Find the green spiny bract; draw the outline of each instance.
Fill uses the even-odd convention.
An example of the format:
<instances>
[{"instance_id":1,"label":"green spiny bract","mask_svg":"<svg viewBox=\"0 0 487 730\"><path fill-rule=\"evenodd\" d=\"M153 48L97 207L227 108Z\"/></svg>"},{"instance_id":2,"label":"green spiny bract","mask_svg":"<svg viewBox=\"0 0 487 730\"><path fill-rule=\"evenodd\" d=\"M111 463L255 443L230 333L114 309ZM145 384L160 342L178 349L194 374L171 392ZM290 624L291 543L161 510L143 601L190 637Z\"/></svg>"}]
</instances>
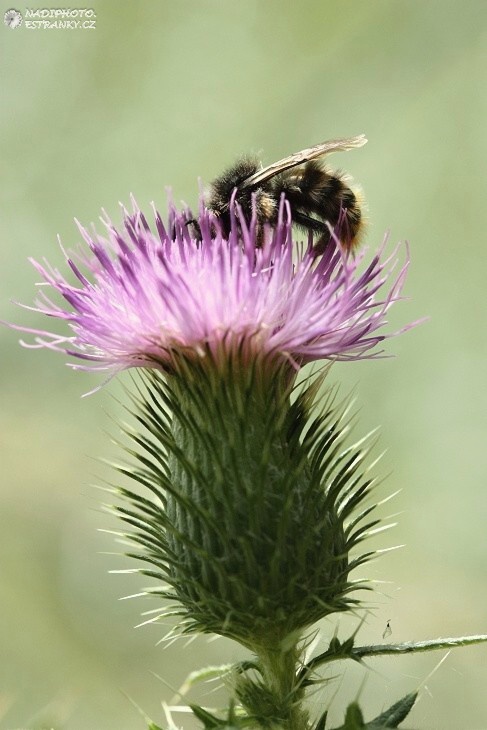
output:
<instances>
[{"instance_id":1,"label":"green spiny bract","mask_svg":"<svg viewBox=\"0 0 487 730\"><path fill-rule=\"evenodd\" d=\"M371 483L360 470L366 452L359 446L345 448L343 440L348 429L343 407L335 406L331 391L318 407L316 399L323 377L296 389L293 371L288 364L259 360L250 363L239 353L223 361L207 355L196 362L179 356L170 375L145 374L145 387L135 399L137 421L145 427L142 433L129 431L138 448L133 453L141 465L125 472L153 493L150 499L123 488L121 492L132 505L117 508L122 518L135 529L129 535L142 549L136 556L153 566L141 572L165 582L155 593L177 602L176 612L182 619L182 630L210 632L231 637L260 654L295 642L304 629L331 612L343 611L359 602L348 594L358 586L349 581L349 572L368 558L367 554L350 559L350 552L371 525L359 521L373 509L369 507L354 519L352 514L370 490Z\"/></svg>"}]
</instances>

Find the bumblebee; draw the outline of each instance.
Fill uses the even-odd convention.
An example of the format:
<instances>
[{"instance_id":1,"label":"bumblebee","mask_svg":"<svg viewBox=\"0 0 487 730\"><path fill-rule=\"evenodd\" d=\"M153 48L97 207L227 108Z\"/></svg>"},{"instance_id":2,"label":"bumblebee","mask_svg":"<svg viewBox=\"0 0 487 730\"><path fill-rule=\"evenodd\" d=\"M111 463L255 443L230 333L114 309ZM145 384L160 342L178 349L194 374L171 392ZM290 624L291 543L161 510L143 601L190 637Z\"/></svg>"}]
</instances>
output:
<instances>
[{"instance_id":1,"label":"bumblebee","mask_svg":"<svg viewBox=\"0 0 487 730\"><path fill-rule=\"evenodd\" d=\"M331 237L330 229L337 227L337 234L345 250L352 250L358 245L363 228L363 219L358 196L348 187L348 178L342 173L328 170L319 159L330 153L362 147L367 141L364 134L356 137L327 141L293 154L266 167L255 157L242 157L212 182L206 203L208 207L219 219L224 235L228 235L230 230L230 200L235 189L235 200L240 205L246 220L250 221L254 204L261 233L263 224L276 225L280 200L283 193L290 206L293 223L303 231L313 233L316 237L314 251L317 255L323 252Z\"/></svg>"}]
</instances>

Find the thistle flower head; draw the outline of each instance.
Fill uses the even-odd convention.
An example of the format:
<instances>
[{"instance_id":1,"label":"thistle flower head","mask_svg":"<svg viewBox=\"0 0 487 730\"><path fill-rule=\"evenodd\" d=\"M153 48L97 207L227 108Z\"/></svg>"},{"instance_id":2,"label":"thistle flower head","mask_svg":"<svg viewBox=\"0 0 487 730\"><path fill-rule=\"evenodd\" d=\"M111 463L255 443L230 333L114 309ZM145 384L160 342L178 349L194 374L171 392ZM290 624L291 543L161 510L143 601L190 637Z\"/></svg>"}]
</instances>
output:
<instances>
[{"instance_id":1,"label":"thistle flower head","mask_svg":"<svg viewBox=\"0 0 487 730\"><path fill-rule=\"evenodd\" d=\"M288 204L282 201L276 225L260 228L255 217L249 223L236 205L232 205L230 230L225 237L217 218L201 204L198 219L171 206L166 226L157 212L152 229L135 203L132 213L125 212L122 232L104 215L105 235L79 227L89 251L65 256L77 283L72 283L50 265L33 262L44 280L35 309L64 322L72 329L69 336L22 328L37 335L34 346L60 351L85 361L73 367L114 372L134 366L147 367L145 388L136 399L136 417L143 431L129 434L141 451L130 475L152 494L151 500L123 487L119 492L129 507L114 507L130 528L137 557L149 564L148 574L164 582L159 594L178 605L185 629L216 632L231 637L258 651L268 652L331 612L345 610L358 601L348 595L356 588L348 573L368 557L350 555L376 520L358 524L370 514L370 506L354 517L353 512L368 495L373 482L360 470L365 454L361 446L345 447L343 414L329 403L315 407L320 378L296 395L293 376L299 367L316 359L347 360L378 356L389 306L399 298L408 262L393 276L396 256L383 260L381 251L364 267L361 257L346 256L338 242L316 257L311 241L294 248ZM51 300L51 292L65 299L60 305Z\"/></svg>"},{"instance_id":2,"label":"thistle flower head","mask_svg":"<svg viewBox=\"0 0 487 730\"><path fill-rule=\"evenodd\" d=\"M292 247L292 221L284 202L276 226L260 233L255 220L248 226L241 213L235 209L230 235L225 240L213 214L202 206L197 220L202 240L193 238L189 211L180 212L171 206L167 226L156 211L152 228L134 202L132 214L124 210L123 230L118 230L104 213L102 221L106 230L104 235L78 227L89 250L66 256L66 260L77 280L75 284L47 263L32 262L44 280L34 309L66 323L72 332L67 335L21 327L16 328L36 335L34 346L61 351L84 362L72 367L113 372L134 366L168 369L174 351L197 357L209 351L213 354L238 349L246 359L265 353L298 366L317 359L345 360L376 357L379 353L377 347L388 334L383 333L388 307L399 298L408 263L394 277L391 273L397 261L395 255L384 261L378 252L367 267L360 271L362 256L348 257L336 246L330 245L323 256L316 258L310 243L296 251ZM54 302L50 294L60 294L64 302Z\"/></svg>"},{"instance_id":3,"label":"thistle flower head","mask_svg":"<svg viewBox=\"0 0 487 730\"><path fill-rule=\"evenodd\" d=\"M341 251L339 237L318 257L311 241L294 249L289 208L283 199L276 225L260 228L255 217L249 223L233 199L229 226L224 228L202 202L198 219L171 206L166 227L156 211L153 229L134 202L132 214L124 210L124 230L117 230L105 214L102 220L107 232L102 236L78 226L90 252L64 256L78 282L72 283L52 266L32 261L44 280L34 310L68 323L70 336L10 325L36 336L33 346L61 351L85 362L72 367L115 372L134 366L146 367L141 388L132 396L133 414L141 429L123 426L135 464L116 468L139 485L134 490L121 486L114 490L123 503L112 508L128 528L123 534L145 567L139 571L159 581L150 592L168 602L151 620L178 616L180 632L214 632L234 639L256 653L255 661L240 663L229 681L240 704L237 713L232 700L225 720L193 704L193 713L206 727L311 728L308 711L302 707L306 686L315 684L314 668L329 661L391 653L390 646L354 647L354 635L342 643L335 634L326 651L299 666L303 632L326 615L358 606L355 590L368 587L350 574L372 557L374 551L355 552L365 538L379 530L372 493L376 481L369 474L367 437L347 446L350 421L347 407L336 404L332 388L325 399L318 396L327 371L296 387L295 370L314 359L351 360L378 356L388 309L400 296L409 261L394 276L395 254L383 261L381 249L368 266ZM395 727L407 716L417 696L410 694L366 725L356 702L347 709L344 727ZM392 647L399 652L486 640L482 636ZM325 727L327 710L312 727ZM50 292L62 296L62 305L51 300Z\"/></svg>"}]
</instances>

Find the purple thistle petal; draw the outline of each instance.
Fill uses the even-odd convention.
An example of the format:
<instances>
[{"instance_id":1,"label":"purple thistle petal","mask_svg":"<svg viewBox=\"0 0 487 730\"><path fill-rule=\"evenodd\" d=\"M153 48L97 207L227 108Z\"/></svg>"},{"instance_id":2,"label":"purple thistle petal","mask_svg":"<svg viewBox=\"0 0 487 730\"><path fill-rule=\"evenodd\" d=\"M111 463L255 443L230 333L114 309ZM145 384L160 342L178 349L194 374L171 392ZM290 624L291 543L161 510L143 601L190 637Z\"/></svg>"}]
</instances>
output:
<instances>
[{"instance_id":1,"label":"purple thistle petal","mask_svg":"<svg viewBox=\"0 0 487 730\"><path fill-rule=\"evenodd\" d=\"M104 211L101 219L109 238L104 238L78 224L78 228L91 253L75 255L79 265L62 249L67 263L77 280L75 286L47 263L32 262L48 288L62 297L69 306L54 304L42 290L33 310L68 322L73 333L71 337L11 324L13 328L38 336L30 347L43 347L64 352L88 364L73 367L114 372L131 367L164 368L177 348L199 356L209 349L216 354L239 345L250 358L264 352L289 361L295 368L316 359L347 360L380 357L377 345L392 333L377 333L386 323L386 313L393 302L399 300L409 264L409 253L394 280L391 275L398 261L397 251L381 262L384 245L362 272L363 251L353 259L338 246L329 245L319 259L314 256L311 241L296 248L292 244L292 223L288 203L282 200L276 227L266 227L258 240L258 226L255 214L248 224L238 206L232 206L232 228L226 241L214 215L200 204L198 220L202 241L191 239L191 211L180 212L170 205L167 226L154 208L155 234L133 199L131 214L122 206L124 231L118 231Z\"/></svg>"}]
</instances>

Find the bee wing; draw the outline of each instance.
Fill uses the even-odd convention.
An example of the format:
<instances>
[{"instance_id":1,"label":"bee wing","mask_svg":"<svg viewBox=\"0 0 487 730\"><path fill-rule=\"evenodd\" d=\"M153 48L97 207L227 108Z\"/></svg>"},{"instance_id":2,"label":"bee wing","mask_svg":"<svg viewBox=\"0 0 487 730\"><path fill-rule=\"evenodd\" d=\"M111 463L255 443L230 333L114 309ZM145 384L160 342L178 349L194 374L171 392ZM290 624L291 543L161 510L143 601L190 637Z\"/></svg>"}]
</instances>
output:
<instances>
[{"instance_id":1,"label":"bee wing","mask_svg":"<svg viewBox=\"0 0 487 730\"><path fill-rule=\"evenodd\" d=\"M355 148L359 148L366 144L367 140L364 134L359 136L328 141L322 143L293 154L262 169L247 178L240 186L242 188L254 187L262 183L276 175L286 170L327 154L338 151L347 151Z\"/></svg>"}]
</instances>

